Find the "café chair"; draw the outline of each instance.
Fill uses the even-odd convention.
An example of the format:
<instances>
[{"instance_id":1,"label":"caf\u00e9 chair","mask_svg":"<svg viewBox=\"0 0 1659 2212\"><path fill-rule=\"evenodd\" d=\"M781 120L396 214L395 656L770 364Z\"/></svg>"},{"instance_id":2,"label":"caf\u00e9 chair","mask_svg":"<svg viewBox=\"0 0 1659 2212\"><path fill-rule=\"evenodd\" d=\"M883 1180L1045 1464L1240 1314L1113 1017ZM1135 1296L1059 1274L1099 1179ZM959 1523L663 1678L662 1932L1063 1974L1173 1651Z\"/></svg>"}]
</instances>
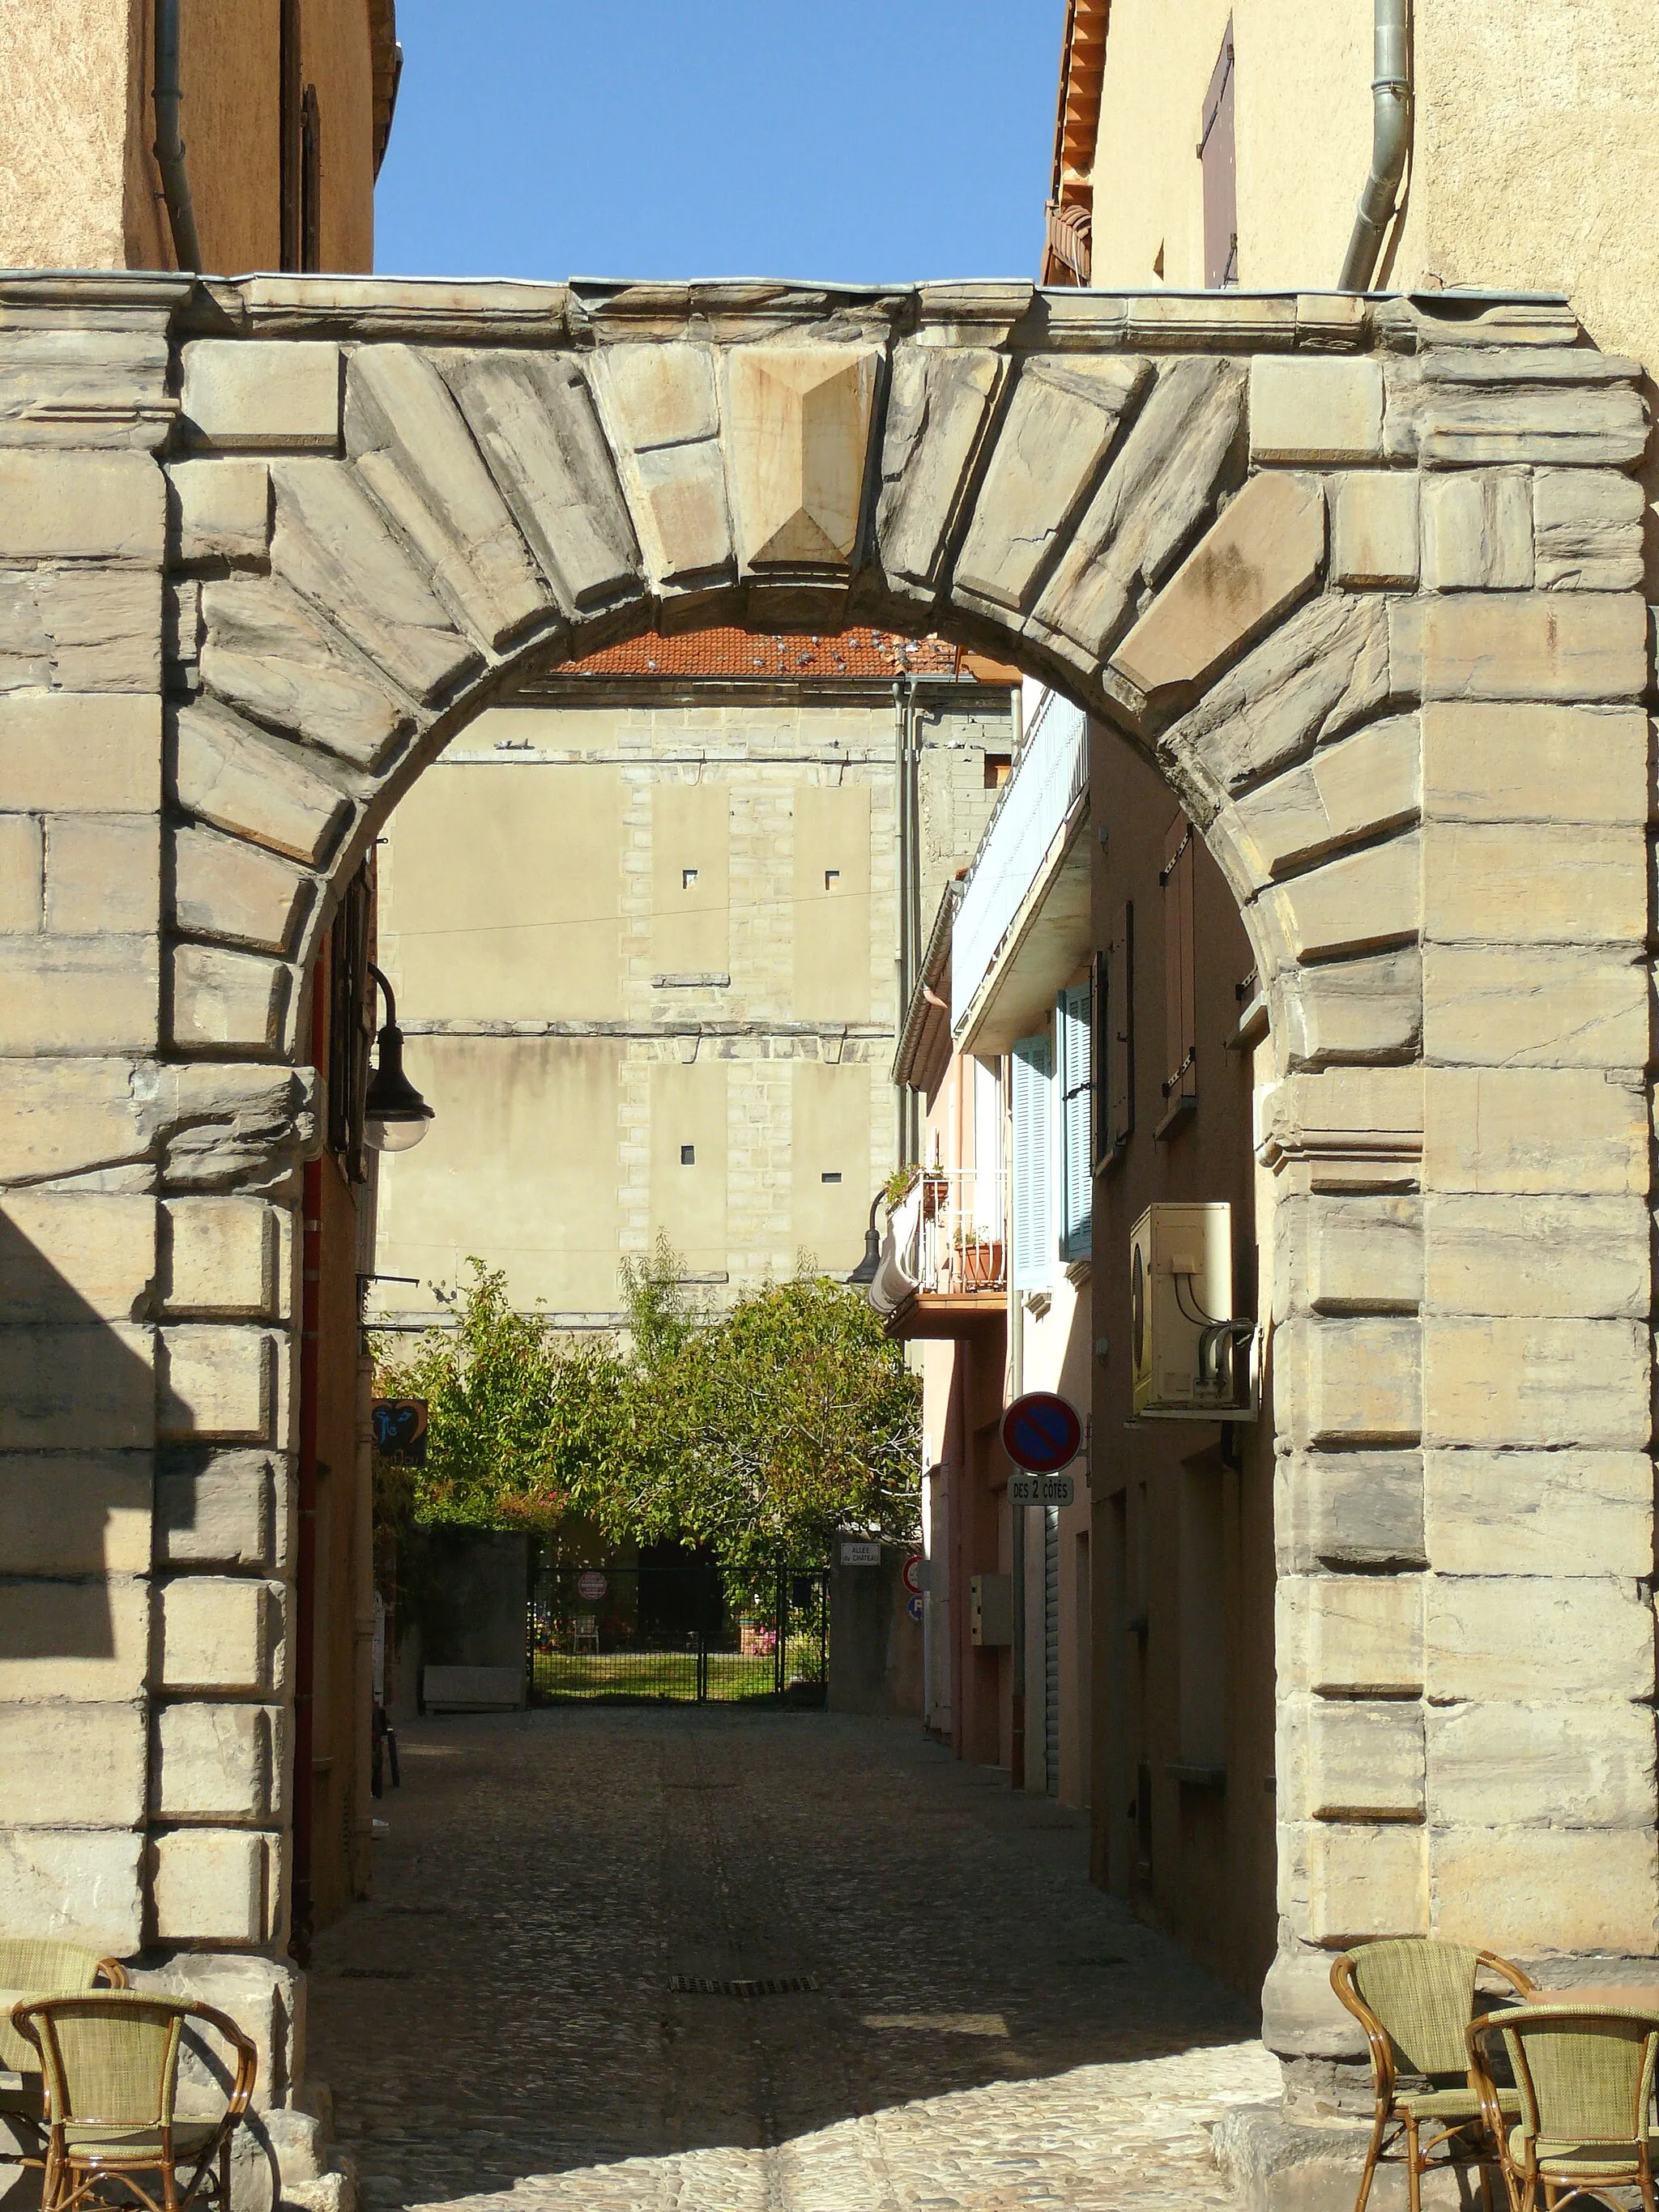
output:
<instances>
[{"instance_id":1,"label":"caf\u00e9 chair","mask_svg":"<svg viewBox=\"0 0 1659 2212\"><path fill-rule=\"evenodd\" d=\"M1484 1969L1506 1980L1519 1996L1528 1996L1535 1986L1522 1969L1492 1954L1429 1938L1389 1938L1365 1944L1337 1958L1329 1974L1334 1994L1365 2031L1371 2064L1374 2106L1372 2128L1354 2211L1364 2212L1378 2164L1404 2163L1410 2212L1420 2212L1422 2175L1450 2167L1479 2166L1483 2199L1490 2212L1492 2202L1490 2168L1499 2154L1479 2095L1471 2082L1466 2033L1475 2011L1476 1975ZM1492 2092L1505 2116L1519 2113L1517 2094L1508 2087Z\"/></svg>"},{"instance_id":2,"label":"caf\u00e9 chair","mask_svg":"<svg viewBox=\"0 0 1659 2212\"><path fill-rule=\"evenodd\" d=\"M1586 2195L1613 2203L1607 2191L1635 2187L1646 2212L1656 2212L1653 2174L1659 2140L1648 2128L1659 2040L1659 2016L1605 2008L1544 2003L1518 2008L1471 2023L1467 2034L1472 2075L1499 2145L1501 2165L1512 2212L1533 2212L1540 2194L1553 2212L1574 2197ZM1494 2039L1501 2038L1512 2069L1519 2102L1518 2118L1512 2125L1501 2125L1492 2062Z\"/></svg>"},{"instance_id":3,"label":"caf\u00e9 chair","mask_svg":"<svg viewBox=\"0 0 1659 2212\"><path fill-rule=\"evenodd\" d=\"M37 2051L13 2031L9 2019L13 2006L28 1996L52 1992L77 1992L94 1989L100 1978L112 1989L125 1989L129 1979L124 1966L92 1950L52 1941L0 1935L0 2123L15 2139L15 2148L0 2142L0 2165L40 2166L44 2159L43 2094Z\"/></svg>"},{"instance_id":4,"label":"caf\u00e9 chair","mask_svg":"<svg viewBox=\"0 0 1659 2212\"><path fill-rule=\"evenodd\" d=\"M129 1990L25 2000L11 2011L12 2027L39 2051L45 2090L46 2141L40 2212L79 2212L82 2207L111 2207L126 2212L187 2212L194 2203L230 2212L231 2139L250 2102L257 2069L257 2048L240 2027L216 2008ZM234 2081L224 2110L216 2116L178 2115L175 2101L185 2030L199 2023L235 2052Z\"/></svg>"}]
</instances>

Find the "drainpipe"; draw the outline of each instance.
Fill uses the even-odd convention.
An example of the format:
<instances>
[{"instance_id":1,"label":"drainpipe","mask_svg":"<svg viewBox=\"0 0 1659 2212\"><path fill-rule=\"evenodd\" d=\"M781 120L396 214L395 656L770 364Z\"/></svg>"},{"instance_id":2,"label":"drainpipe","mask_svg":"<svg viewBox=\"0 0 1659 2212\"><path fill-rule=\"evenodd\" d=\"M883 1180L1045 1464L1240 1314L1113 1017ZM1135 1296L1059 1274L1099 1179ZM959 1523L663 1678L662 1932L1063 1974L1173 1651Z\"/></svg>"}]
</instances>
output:
<instances>
[{"instance_id":1,"label":"drainpipe","mask_svg":"<svg viewBox=\"0 0 1659 2212\"><path fill-rule=\"evenodd\" d=\"M1375 0L1373 106L1373 146L1370 173L1359 199L1354 227L1338 284L1342 291L1364 292L1369 289L1376 271L1387 226L1394 217L1411 142L1413 92L1409 0Z\"/></svg>"},{"instance_id":2,"label":"drainpipe","mask_svg":"<svg viewBox=\"0 0 1659 2212\"><path fill-rule=\"evenodd\" d=\"M314 1671L320 1306L321 1224L324 1164L320 1155L305 1162L302 1170L301 1322L299 1373L297 1513L294 1633L295 1690L290 1954L301 1966L308 1965L313 1923ZM321 1066L325 1029L320 975L313 978L313 1065Z\"/></svg>"},{"instance_id":3,"label":"drainpipe","mask_svg":"<svg viewBox=\"0 0 1659 2212\"><path fill-rule=\"evenodd\" d=\"M181 0L155 0L154 101L157 123L154 150L161 174L176 264L180 271L197 271L201 268L202 259L188 177L181 125L182 89L179 62Z\"/></svg>"},{"instance_id":4,"label":"drainpipe","mask_svg":"<svg viewBox=\"0 0 1659 2212\"><path fill-rule=\"evenodd\" d=\"M910 1000L912 954L909 927L910 902L908 890L912 845L909 810L908 761L909 722L904 678L894 681L895 732L894 803L896 833L896 872L895 891L896 1029L902 1031ZM903 1167L908 1158L908 1093L902 1084L896 1092L896 1167Z\"/></svg>"},{"instance_id":5,"label":"drainpipe","mask_svg":"<svg viewBox=\"0 0 1659 2212\"><path fill-rule=\"evenodd\" d=\"M1011 1686L1011 1787L1020 1791L1025 1789L1026 1626L1026 1507L1011 1504L1011 1574L1012 1593ZM1011 1403L1024 1392L1024 1308L1021 1292L1016 1284L1013 1261L1012 1215L1012 1143L1009 1146L1008 1218L1005 1225L1005 1250L1007 1255L1007 1403Z\"/></svg>"}]
</instances>

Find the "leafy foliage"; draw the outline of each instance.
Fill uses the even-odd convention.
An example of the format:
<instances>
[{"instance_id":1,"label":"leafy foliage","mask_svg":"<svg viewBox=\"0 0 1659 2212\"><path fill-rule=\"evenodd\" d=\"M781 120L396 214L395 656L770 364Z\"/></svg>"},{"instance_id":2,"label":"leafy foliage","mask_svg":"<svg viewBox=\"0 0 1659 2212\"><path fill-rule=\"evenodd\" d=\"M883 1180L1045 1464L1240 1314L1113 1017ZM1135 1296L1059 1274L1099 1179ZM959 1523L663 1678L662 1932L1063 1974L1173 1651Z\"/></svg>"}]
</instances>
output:
<instances>
[{"instance_id":1,"label":"leafy foliage","mask_svg":"<svg viewBox=\"0 0 1659 2212\"><path fill-rule=\"evenodd\" d=\"M502 1274L471 1261L471 1279L455 1297L456 1328L425 1335L407 1360L381 1359L377 1385L385 1395L424 1396L430 1405L427 1466L412 1473L404 1512L415 1520L550 1532L568 1510L586 1514L614 1541L676 1541L712 1552L732 1574L760 1576L782 1557L802 1562L823 1557L836 1529L852 1527L903 1540L917 1528L920 1385L859 1293L810 1274L751 1291L720 1316L686 1292L676 1255L662 1242L648 1261L623 1269L629 1316L624 1346L608 1340L570 1347L543 1317L514 1313Z\"/></svg>"}]
</instances>

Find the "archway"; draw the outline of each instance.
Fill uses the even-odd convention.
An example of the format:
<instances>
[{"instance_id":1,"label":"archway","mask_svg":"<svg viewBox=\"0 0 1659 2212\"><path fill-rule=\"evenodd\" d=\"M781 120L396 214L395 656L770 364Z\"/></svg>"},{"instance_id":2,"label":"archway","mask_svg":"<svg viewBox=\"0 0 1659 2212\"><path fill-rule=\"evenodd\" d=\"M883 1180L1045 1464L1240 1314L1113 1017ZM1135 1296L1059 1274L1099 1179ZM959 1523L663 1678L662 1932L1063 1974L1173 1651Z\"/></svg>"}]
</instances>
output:
<instances>
[{"instance_id":1,"label":"archway","mask_svg":"<svg viewBox=\"0 0 1659 2212\"><path fill-rule=\"evenodd\" d=\"M33 1188L27 1236L95 1311L94 1325L23 1302L3 1339L19 1525L44 1528L65 1468L159 1534L121 1555L25 1548L38 1629L17 1697L66 1697L118 1782L70 1808L46 1841L9 1832L9 1917L264 1966L268 2037L280 2049L288 1814L270 1753L235 1814L203 1820L172 1801L150 1716L281 1714L289 1565L282 1493L295 1329L270 1255L292 1244L295 1176L313 1114L301 982L332 904L395 800L466 719L561 658L653 624L878 623L984 645L1065 688L1154 757L1234 887L1268 994L1277 1081L1262 1099L1259 1157L1279 1177L1279 1956L1267 1990L1275 2048L1322 2050L1325 1947L1366 1932L1475 1933L1518 1952L1648 1950L1659 1892L1641 1702L1652 1693L1647 1225L1647 641L1622 479L1646 441L1634 366L1599 356L1564 305L1534 300L1043 295L1019 283L836 292L755 285L556 288L252 279L232 285L117 276L12 280L8 295L50 327L0 456L4 545L33 641L0 730L21 880L40 886L6 953L5 1177ZM1520 1713L1540 1742L1591 1741L1646 1781L1571 1796L1516 1771ZM116 1650L94 1680L53 1628L67 1578L118 1590ZM157 1374L155 1415L105 1385L112 1346ZM234 1534L204 1552L173 1538L211 1499Z\"/></svg>"}]
</instances>

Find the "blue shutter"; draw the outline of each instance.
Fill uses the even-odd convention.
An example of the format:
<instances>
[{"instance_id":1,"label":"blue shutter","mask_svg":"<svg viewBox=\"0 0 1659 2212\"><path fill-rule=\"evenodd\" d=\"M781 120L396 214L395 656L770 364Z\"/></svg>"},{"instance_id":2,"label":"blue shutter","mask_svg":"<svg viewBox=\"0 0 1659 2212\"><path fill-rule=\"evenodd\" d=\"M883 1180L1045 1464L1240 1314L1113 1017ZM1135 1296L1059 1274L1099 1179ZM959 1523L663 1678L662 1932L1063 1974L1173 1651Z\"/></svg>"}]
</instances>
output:
<instances>
[{"instance_id":1,"label":"blue shutter","mask_svg":"<svg viewBox=\"0 0 1659 2212\"><path fill-rule=\"evenodd\" d=\"M1042 1289L1051 1282L1053 1253L1051 1192L1053 1163L1050 1129L1050 1094L1052 1085L1052 1048L1048 1036L1040 1035L1017 1042L1012 1051L1012 1157L1011 1200L1013 1283L1018 1289Z\"/></svg>"},{"instance_id":2,"label":"blue shutter","mask_svg":"<svg viewBox=\"0 0 1659 2212\"><path fill-rule=\"evenodd\" d=\"M1073 1261L1090 1256L1091 1249L1091 1163L1090 1154L1091 1086L1091 1016L1090 985L1085 983L1061 991L1057 1002L1057 1031L1060 1042L1060 1118L1061 1139L1060 1250L1062 1259Z\"/></svg>"}]
</instances>

